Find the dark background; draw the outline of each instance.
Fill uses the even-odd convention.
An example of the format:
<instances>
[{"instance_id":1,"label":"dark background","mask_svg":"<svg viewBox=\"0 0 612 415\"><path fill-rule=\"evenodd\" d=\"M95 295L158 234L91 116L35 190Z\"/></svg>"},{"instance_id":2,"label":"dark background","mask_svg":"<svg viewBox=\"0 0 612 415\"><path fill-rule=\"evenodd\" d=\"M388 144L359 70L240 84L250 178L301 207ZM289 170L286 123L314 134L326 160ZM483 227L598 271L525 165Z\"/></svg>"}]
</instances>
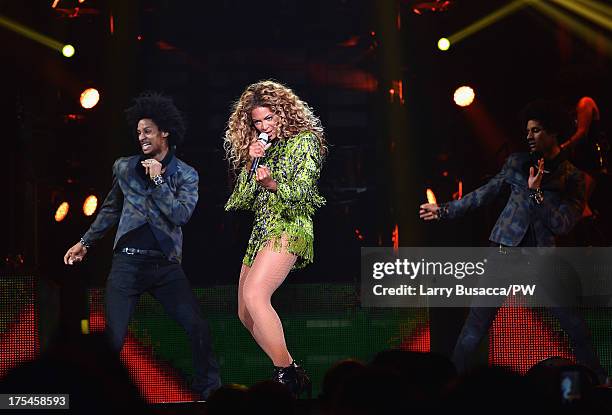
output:
<instances>
[{"instance_id":1,"label":"dark background","mask_svg":"<svg viewBox=\"0 0 612 415\"><path fill-rule=\"evenodd\" d=\"M604 76L610 72L609 35L600 30L598 43L585 42L566 27L531 8L522 9L442 52L435 47L439 37L456 32L510 2L497 0L455 1L447 12L414 14L412 1L322 0L318 1L272 0L265 2L236 1L85 1L76 17L67 17L78 2L61 0L54 11L50 1L22 1L0 1L0 15L76 47L76 56L67 60L60 53L0 27L2 69L0 103L1 129L8 156L2 180L4 187L2 253L11 272L30 270L62 283L77 278L88 285L102 286L110 267L112 234L90 252L84 265L69 270L62 264L63 253L83 235L92 219L84 217L80 211L83 199L91 191L102 201L110 186L112 160L139 151L121 113L136 95L148 89L171 94L189 122L187 140L178 155L200 172L200 201L185 231L184 268L195 286L236 283L253 216L222 211L234 180L221 145L231 105L248 84L268 77L285 83L313 107L326 129L330 150L319 185L328 204L315 215L315 264L292 275L292 282L358 281L360 246L392 246L392 230L398 225L400 246L485 246L500 203L450 224L424 224L418 220L418 207L430 186L440 202L451 199L461 179L466 194L495 174L510 151L524 150L524 128L517 115L526 102L538 98L562 99L571 107L580 95L591 94L599 104L605 127L610 113L610 84ZM455 88L468 84L476 90L476 102L466 109L457 107L451 98ZM80 109L77 97L89 85L100 89L101 102L91 110ZM52 217L61 200L69 200L72 208L66 220L56 224ZM388 94L402 80L404 103ZM111 15L115 31L110 33ZM597 32L599 28L582 21Z\"/></svg>"}]
</instances>

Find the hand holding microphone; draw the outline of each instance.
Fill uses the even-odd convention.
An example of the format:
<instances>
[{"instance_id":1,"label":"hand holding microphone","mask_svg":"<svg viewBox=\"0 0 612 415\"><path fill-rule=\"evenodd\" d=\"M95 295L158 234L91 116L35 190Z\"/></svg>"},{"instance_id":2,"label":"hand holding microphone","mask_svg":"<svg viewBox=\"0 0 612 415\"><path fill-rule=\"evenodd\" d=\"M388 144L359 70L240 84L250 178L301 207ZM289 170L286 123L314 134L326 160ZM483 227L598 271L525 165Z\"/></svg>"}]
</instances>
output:
<instances>
[{"instance_id":1,"label":"hand holding microphone","mask_svg":"<svg viewBox=\"0 0 612 415\"><path fill-rule=\"evenodd\" d=\"M265 152L271 145L271 143L268 143L269 137L267 133L261 133L258 140L254 140L249 147L249 155L253 158L251 166L248 177L249 182L257 170L258 169L261 158L265 157Z\"/></svg>"}]
</instances>

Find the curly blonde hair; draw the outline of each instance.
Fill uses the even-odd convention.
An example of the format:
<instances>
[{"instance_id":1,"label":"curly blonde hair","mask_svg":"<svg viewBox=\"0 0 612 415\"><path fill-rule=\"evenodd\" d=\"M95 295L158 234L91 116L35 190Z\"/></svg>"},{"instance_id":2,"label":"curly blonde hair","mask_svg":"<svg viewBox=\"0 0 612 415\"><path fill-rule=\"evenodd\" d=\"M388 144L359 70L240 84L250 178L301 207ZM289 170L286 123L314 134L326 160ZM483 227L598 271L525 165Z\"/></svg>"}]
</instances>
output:
<instances>
[{"instance_id":1,"label":"curly blonde hair","mask_svg":"<svg viewBox=\"0 0 612 415\"><path fill-rule=\"evenodd\" d=\"M228 160L235 169L239 169L249 161L249 146L252 140L257 139L257 131L253 124L251 117L252 110L259 107L268 107L279 119L277 126L276 137L283 139L289 139L304 131L309 131L316 136L320 144L321 157L327 153L327 145L320 120L306 102L302 101L291 89L280 83L270 80L266 80L249 85L235 104L229 119L224 139L224 146Z\"/></svg>"}]
</instances>

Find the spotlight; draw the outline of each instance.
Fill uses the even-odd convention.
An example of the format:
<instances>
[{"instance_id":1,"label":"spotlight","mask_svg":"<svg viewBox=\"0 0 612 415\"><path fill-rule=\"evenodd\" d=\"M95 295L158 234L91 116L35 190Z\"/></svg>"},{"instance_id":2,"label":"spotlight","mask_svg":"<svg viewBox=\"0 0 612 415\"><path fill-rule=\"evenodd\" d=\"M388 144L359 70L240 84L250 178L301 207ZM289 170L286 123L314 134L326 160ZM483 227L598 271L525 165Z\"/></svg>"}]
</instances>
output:
<instances>
[{"instance_id":1,"label":"spotlight","mask_svg":"<svg viewBox=\"0 0 612 415\"><path fill-rule=\"evenodd\" d=\"M55 214L54 218L56 222L60 222L64 220L68 213L69 209L69 203L65 201L60 204L55 213Z\"/></svg>"},{"instance_id":2,"label":"spotlight","mask_svg":"<svg viewBox=\"0 0 612 415\"><path fill-rule=\"evenodd\" d=\"M87 216L92 216L95 212L97 208L98 201L96 196L94 195L89 195L85 200L83 204L83 213Z\"/></svg>"},{"instance_id":3,"label":"spotlight","mask_svg":"<svg viewBox=\"0 0 612 415\"><path fill-rule=\"evenodd\" d=\"M445 38L440 38L437 45L439 49L443 51L447 51L450 47L450 43L449 39Z\"/></svg>"},{"instance_id":4,"label":"spotlight","mask_svg":"<svg viewBox=\"0 0 612 415\"><path fill-rule=\"evenodd\" d=\"M83 108L88 109L92 108L99 102L100 96L99 91L94 88L87 88L81 93L80 98L80 103Z\"/></svg>"},{"instance_id":5,"label":"spotlight","mask_svg":"<svg viewBox=\"0 0 612 415\"><path fill-rule=\"evenodd\" d=\"M539 4L541 2L537 2L530 0L515 0L489 14L457 32L450 35L448 40L454 44L483 29L491 25L506 16L511 14L524 7L529 3Z\"/></svg>"},{"instance_id":6,"label":"spotlight","mask_svg":"<svg viewBox=\"0 0 612 415\"><path fill-rule=\"evenodd\" d=\"M453 98L456 104L462 107L466 107L473 103L475 96L475 92L471 87L467 86L460 86L455 92Z\"/></svg>"},{"instance_id":7,"label":"spotlight","mask_svg":"<svg viewBox=\"0 0 612 415\"><path fill-rule=\"evenodd\" d=\"M431 188L427 188L426 191L426 196L428 203L435 204L437 203L436 197L433 190Z\"/></svg>"},{"instance_id":8,"label":"spotlight","mask_svg":"<svg viewBox=\"0 0 612 415\"><path fill-rule=\"evenodd\" d=\"M453 5L453 1L447 0L436 0L432 1L416 1L412 6L412 10L414 14L421 15L430 12L436 13L445 12Z\"/></svg>"},{"instance_id":9,"label":"spotlight","mask_svg":"<svg viewBox=\"0 0 612 415\"><path fill-rule=\"evenodd\" d=\"M72 45L68 44L65 44L62 49L62 53L65 57L69 58L73 56L75 53L75 49Z\"/></svg>"}]
</instances>

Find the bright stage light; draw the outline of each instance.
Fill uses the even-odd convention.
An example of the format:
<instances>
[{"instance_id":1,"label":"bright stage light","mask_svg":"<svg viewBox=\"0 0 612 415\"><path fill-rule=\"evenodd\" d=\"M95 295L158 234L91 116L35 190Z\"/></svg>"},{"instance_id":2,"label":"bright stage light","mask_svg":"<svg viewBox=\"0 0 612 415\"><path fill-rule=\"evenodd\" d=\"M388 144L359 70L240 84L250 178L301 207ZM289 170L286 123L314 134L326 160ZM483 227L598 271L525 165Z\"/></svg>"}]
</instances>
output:
<instances>
[{"instance_id":1,"label":"bright stage light","mask_svg":"<svg viewBox=\"0 0 612 415\"><path fill-rule=\"evenodd\" d=\"M475 93L473 89L468 86L463 86L458 88L455 92L453 97L454 101L457 105L462 107L466 107L473 103L475 97Z\"/></svg>"},{"instance_id":2,"label":"bright stage light","mask_svg":"<svg viewBox=\"0 0 612 415\"><path fill-rule=\"evenodd\" d=\"M95 212L97 208L98 200L96 196L95 195L91 195L86 198L86 199L83 204L83 213L87 216L92 216Z\"/></svg>"},{"instance_id":3,"label":"bright stage light","mask_svg":"<svg viewBox=\"0 0 612 415\"><path fill-rule=\"evenodd\" d=\"M612 19L609 14L606 15L605 9L594 9L585 5L578 4L573 0L551 0L555 3L595 23L599 24L608 30L612 30ZM598 7L603 8L607 6L603 4ZM608 5L608 14L612 9Z\"/></svg>"},{"instance_id":4,"label":"bright stage light","mask_svg":"<svg viewBox=\"0 0 612 415\"><path fill-rule=\"evenodd\" d=\"M83 108L88 109L92 108L99 102L100 96L99 91L94 88L87 88L81 93L80 98L80 103Z\"/></svg>"},{"instance_id":5,"label":"bright stage light","mask_svg":"<svg viewBox=\"0 0 612 415\"><path fill-rule=\"evenodd\" d=\"M438 42L438 48L443 51L445 51L449 49L450 47L450 41L446 38L440 38Z\"/></svg>"},{"instance_id":6,"label":"bright stage light","mask_svg":"<svg viewBox=\"0 0 612 415\"><path fill-rule=\"evenodd\" d=\"M67 202L62 202L55 212L55 214L54 218L56 222L60 222L64 220L68 213L69 209L69 203Z\"/></svg>"},{"instance_id":7,"label":"bright stage light","mask_svg":"<svg viewBox=\"0 0 612 415\"><path fill-rule=\"evenodd\" d=\"M454 44L495 23L501 19L517 11L531 3L537 3L532 0L514 0L499 9L464 28L448 37L450 43Z\"/></svg>"},{"instance_id":8,"label":"bright stage light","mask_svg":"<svg viewBox=\"0 0 612 415\"><path fill-rule=\"evenodd\" d=\"M593 29L593 25L582 22L574 16L563 11L563 9L554 7L546 2L532 2L531 5L539 11L545 14L556 22L562 24L596 48L609 56L612 56L612 41L599 31ZM586 8L577 9L574 5L575 12L590 20L600 24L608 29L612 28L612 19L610 13L612 13L612 8L604 9L590 10L594 13L589 13L590 9ZM582 0L578 4L587 5ZM598 7L606 7L597 3ZM570 3L565 2L566 7ZM590 6L594 3L588 3Z\"/></svg>"},{"instance_id":9,"label":"bright stage light","mask_svg":"<svg viewBox=\"0 0 612 415\"><path fill-rule=\"evenodd\" d=\"M62 53L65 57L69 58L73 56L75 53L75 49L72 45L68 44L66 44L62 49Z\"/></svg>"},{"instance_id":10,"label":"bright stage light","mask_svg":"<svg viewBox=\"0 0 612 415\"><path fill-rule=\"evenodd\" d=\"M63 42L60 42L19 23L1 15L0 16L0 26L1 26L27 38L44 45L48 47L61 52L62 48L66 46Z\"/></svg>"},{"instance_id":11,"label":"bright stage light","mask_svg":"<svg viewBox=\"0 0 612 415\"><path fill-rule=\"evenodd\" d=\"M431 188L427 188L426 191L426 196L428 203L432 204L436 204L437 202L436 197L434 192Z\"/></svg>"}]
</instances>

